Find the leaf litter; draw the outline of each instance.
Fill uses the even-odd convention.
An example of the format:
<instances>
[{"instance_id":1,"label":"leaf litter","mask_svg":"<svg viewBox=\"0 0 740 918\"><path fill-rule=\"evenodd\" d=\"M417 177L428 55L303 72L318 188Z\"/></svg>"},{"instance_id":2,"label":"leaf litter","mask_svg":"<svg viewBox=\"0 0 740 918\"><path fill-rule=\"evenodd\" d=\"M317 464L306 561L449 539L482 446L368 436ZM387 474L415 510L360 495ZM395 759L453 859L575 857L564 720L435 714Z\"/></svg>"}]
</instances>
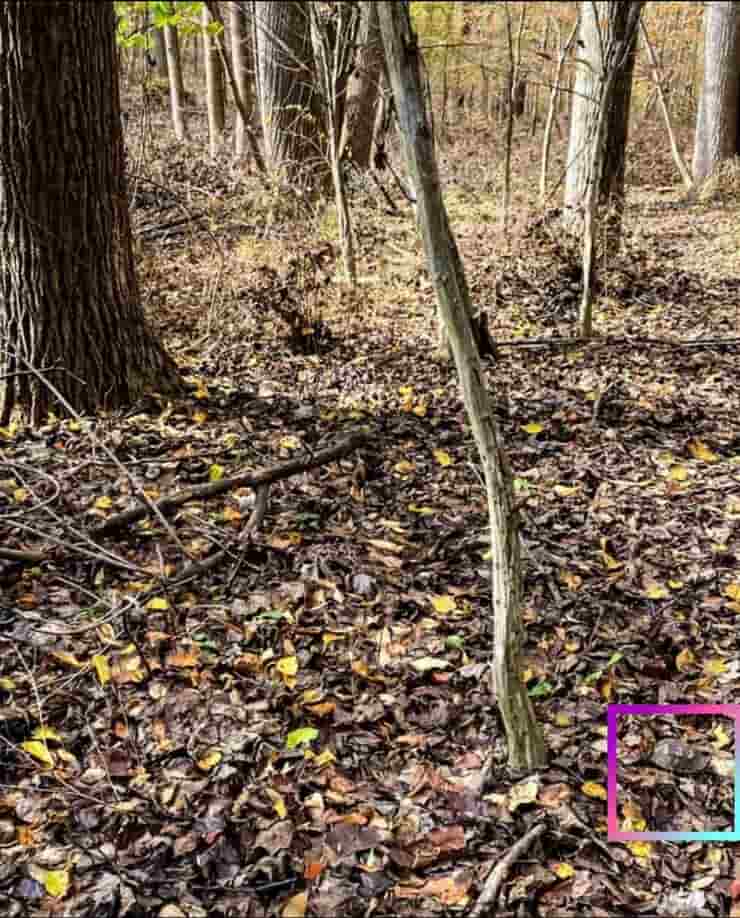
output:
<instances>
[{"instance_id":1,"label":"leaf litter","mask_svg":"<svg viewBox=\"0 0 740 918\"><path fill-rule=\"evenodd\" d=\"M607 844L605 707L609 703L734 703L738 695L740 450L737 369L727 348L671 349L641 339L737 336L737 269L659 193L637 186L630 195L626 248L603 275L598 330L617 338L543 351L501 345L488 373L515 479L525 561L525 679L545 729L551 764L537 776L508 775L501 726L490 692L491 621L486 507L475 450L451 368L429 358L434 339L432 298L410 215L389 216L362 184L354 189L366 277L354 294L333 283L332 244L315 242L296 222L265 229L240 216L254 191L249 179L191 160L163 157L149 165L160 186L201 198L217 219L179 224L160 257L157 208L169 195L146 197L140 259L154 319L190 378L190 395L174 404L152 396L128 412L2 433L1 526L6 547L43 553L38 563L2 562L0 702L0 881L12 914L246 916L463 914L473 905L492 866L540 819L549 827L507 881L498 913L512 914L535 897L542 915L725 908L734 867L728 845ZM726 827L731 819L732 725L718 717L628 722L621 733L622 825L669 827L678 814L692 831ZM491 225L457 199L460 242L473 290L500 342L572 331L578 276L568 253L547 243L548 229L520 227L519 247L502 243ZM134 484L154 500L180 489L307 456L360 428L368 442L342 459L272 484L262 526L243 544L239 536L256 503L248 487L184 504L168 522L153 516L91 543L85 533L131 504ZM228 561L173 588L170 578L225 545ZM717 233L737 214L715 203L701 205ZM90 445L89 431L104 439L120 465ZM708 762L700 780L679 765ZM694 233L690 250L673 245L685 233Z\"/></svg>"}]
</instances>

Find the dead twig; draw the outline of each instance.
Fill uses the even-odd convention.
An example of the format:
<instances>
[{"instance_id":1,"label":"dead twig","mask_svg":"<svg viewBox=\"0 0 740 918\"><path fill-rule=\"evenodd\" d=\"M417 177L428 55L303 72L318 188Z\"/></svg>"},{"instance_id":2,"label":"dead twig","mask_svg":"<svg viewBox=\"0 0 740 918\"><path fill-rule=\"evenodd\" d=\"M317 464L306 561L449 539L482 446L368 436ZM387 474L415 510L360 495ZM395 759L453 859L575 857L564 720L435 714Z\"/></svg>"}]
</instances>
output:
<instances>
[{"instance_id":1,"label":"dead twig","mask_svg":"<svg viewBox=\"0 0 740 918\"><path fill-rule=\"evenodd\" d=\"M470 918L479 918L486 910L490 909L488 914L492 916L495 912L495 907L500 889L514 864L546 830L546 824L542 822L531 827L523 837L515 843L505 856L498 862L486 880L479 898L470 914Z\"/></svg>"}]
</instances>

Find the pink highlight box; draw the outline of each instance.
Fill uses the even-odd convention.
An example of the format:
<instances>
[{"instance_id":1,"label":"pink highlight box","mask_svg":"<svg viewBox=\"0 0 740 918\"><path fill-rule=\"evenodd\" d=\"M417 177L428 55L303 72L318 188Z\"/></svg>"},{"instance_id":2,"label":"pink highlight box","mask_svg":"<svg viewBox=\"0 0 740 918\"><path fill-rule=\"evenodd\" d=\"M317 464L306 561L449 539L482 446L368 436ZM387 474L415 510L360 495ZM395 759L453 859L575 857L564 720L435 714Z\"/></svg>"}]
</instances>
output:
<instances>
[{"instance_id":1,"label":"pink highlight box","mask_svg":"<svg viewBox=\"0 0 740 918\"><path fill-rule=\"evenodd\" d=\"M733 842L740 841L740 704L636 705L613 704L608 706L607 742L608 764L607 793L608 823L608 837L610 841L636 841L651 840L674 841L714 841ZM618 791L617 770L617 718L621 715L712 715L734 719L735 729L734 823L733 830L721 832L625 832L619 830L617 795Z\"/></svg>"}]
</instances>

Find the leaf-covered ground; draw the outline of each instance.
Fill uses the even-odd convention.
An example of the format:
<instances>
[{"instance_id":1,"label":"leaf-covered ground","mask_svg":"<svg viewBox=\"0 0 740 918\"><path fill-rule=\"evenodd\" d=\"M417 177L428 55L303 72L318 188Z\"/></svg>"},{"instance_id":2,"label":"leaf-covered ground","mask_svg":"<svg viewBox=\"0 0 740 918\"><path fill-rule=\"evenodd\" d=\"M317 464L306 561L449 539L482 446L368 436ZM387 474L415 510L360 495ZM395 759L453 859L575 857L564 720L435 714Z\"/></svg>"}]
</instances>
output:
<instances>
[{"instance_id":1,"label":"leaf-covered ground","mask_svg":"<svg viewBox=\"0 0 740 918\"><path fill-rule=\"evenodd\" d=\"M644 131L634 151L624 250L601 266L597 341L565 348L531 342L572 332L579 291L578 259L562 245L554 214L539 218L531 200L539 148L522 140L515 155L513 227L504 238L499 228L500 158L492 130L454 131L442 144L449 205L477 306L485 309L499 347L488 376L515 478L525 563L526 679L546 734L550 765L538 775L510 775L490 682L492 632L484 493L453 369L434 358L433 297L410 214L388 175L380 177L399 209L395 213L372 181L352 178L361 277L354 294L337 282L332 212L301 214L223 158L209 165L199 144L171 149L163 112L154 112L165 141L149 136L141 159L141 120L131 122L133 209L148 313L188 377L189 393L176 403L156 396L115 415L50 422L39 430L5 430L0 448L0 528L4 547L41 553L36 562L1 562L0 885L4 915L320 916L463 915L473 908L493 865L539 820L546 830L506 876L497 915L728 914L735 867L731 844L608 842L606 818L607 704L737 704L739 692L740 427L737 346L740 294L738 209L733 198L684 203L659 132ZM619 719L619 824L634 831L729 831L733 823L734 720L710 714ZM240 487L96 538L92 528L134 503L137 489L153 501L188 487L305 459L358 430L368 439L344 458L273 483L257 533L239 538L256 508L253 490ZM218 564L205 572L191 566L225 550Z\"/></svg>"}]
</instances>

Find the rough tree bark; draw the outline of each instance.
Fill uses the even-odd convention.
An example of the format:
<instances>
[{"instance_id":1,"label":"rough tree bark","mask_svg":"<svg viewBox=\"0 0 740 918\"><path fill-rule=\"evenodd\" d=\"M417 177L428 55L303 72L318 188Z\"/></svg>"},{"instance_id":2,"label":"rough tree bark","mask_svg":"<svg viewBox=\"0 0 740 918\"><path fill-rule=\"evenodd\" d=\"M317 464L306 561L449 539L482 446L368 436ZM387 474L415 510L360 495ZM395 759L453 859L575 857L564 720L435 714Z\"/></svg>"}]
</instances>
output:
<instances>
[{"instance_id":1,"label":"rough tree bark","mask_svg":"<svg viewBox=\"0 0 740 918\"><path fill-rule=\"evenodd\" d=\"M317 174L325 181L327 173L323 150L321 112L314 86L314 68L307 0L271 0L255 4L255 35L257 86L267 169L274 175L299 188L314 185Z\"/></svg>"},{"instance_id":2,"label":"rough tree bark","mask_svg":"<svg viewBox=\"0 0 740 918\"><path fill-rule=\"evenodd\" d=\"M162 28L155 27L151 29L152 41L152 52L156 67L157 76L163 80L167 80L169 74L164 32Z\"/></svg>"},{"instance_id":3,"label":"rough tree bark","mask_svg":"<svg viewBox=\"0 0 740 918\"><path fill-rule=\"evenodd\" d=\"M216 42L213 35L209 30L212 20L211 13L205 3L202 10L203 48L204 54L206 81L209 136L209 150L211 157L216 157L223 143L223 137L225 122L225 99L223 70Z\"/></svg>"},{"instance_id":4,"label":"rough tree bark","mask_svg":"<svg viewBox=\"0 0 740 918\"><path fill-rule=\"evenodd\" d=\"M693 177L696 184L711 175L721 161L740 152L740 15L738 3L724 0L711 0L704 5L704 73L697 119L693 160Z\"/></svg>"},{"instance_id":5,"label":"rough tree bark","mask_svg":"<svg viewBox=\"0 0 740 918\"><path fill-rule=\"evenodd\" d=\"M519 538L508 463L500 444L493 412L476 349L470 319L470 299L463 268L444 205L434 149L432 128L425 106L420 73L420 51L405 2L383 0L378 3L380 25L392 88L397 108L405 158L417 192L418 220L427 260L450 341L462 387L463 397L480 455L486 483L492 542L492 585L495 639L494 680L496 696L507 736L509 763L514 768L536 769L545 763L544 743L529 698L520 677L521 665L519 650L521 635L520 606L521 574Z\"/></svg>"},{"instance_id":6,"label":"rough tree bark","mask_svg":"<svg viewBox=\"0 0 740 918\"><path fill-rule=\"evenodd\" d=\"M40 379L27 371L30 365L46 375L76 411L88 413L130 402L150 387L162 390L175 387L178 372L145 325L135 272L126 192L113 6L111 2L81 3L8 0L0 6L0 299L0 424L6 423L16 402L33 424L43 422L49 410L63 411Z\"/></svg>"},{"instance_id":7,"label":"rough tree bark","mask_svg":"<svg viewBox=\"0 0 740 918\"><path fill-rule=\"evenodd\" d=\"M356 68L349 82L345 114L340 145L340 156L347 154L358 168L364 170L370 167L375 115L379 94L379 87L383 69L383 50L378 21L377 6L374 0L365 0L361 5L361 20L357 42L358 46Z\"/></svg>"},{"instance_id":8,"label":"rough tree bark","mask_svg":"<svg viewBox=\"0 0 740 918\"><path fill-rule=\"evenodd\" d=\"M563 214L563 223L567 232L580 237L583 228L584 206L591 178L594 144L603 144L604 158L599 185L598 207L608 205L613 208L613 220L609 222L613 243L619 239L624 198L625 153L637 32L633 24L644 3L621 0L580 0L579 45L571 115ZM602 137L598 136L597 126L606 78L606 49L620 49L611 85Z\"/></svg>"},{"instance_id":9,"label":"rough tree bark","mask_svg":"<svg viewBox=\"0 0 740 918\"><path fill-rule=\"evenodd\" d=\"M232 57L234 77L245 112L251 116L253 110L252 81L253 62L252 57L251 24L245 0L233 0L230 4L230 25ZM244 156L247 151L247 140L246 125L241 113L238 109L236 113L235 152L238 158Z\"/></svg>"}]
</instances>

